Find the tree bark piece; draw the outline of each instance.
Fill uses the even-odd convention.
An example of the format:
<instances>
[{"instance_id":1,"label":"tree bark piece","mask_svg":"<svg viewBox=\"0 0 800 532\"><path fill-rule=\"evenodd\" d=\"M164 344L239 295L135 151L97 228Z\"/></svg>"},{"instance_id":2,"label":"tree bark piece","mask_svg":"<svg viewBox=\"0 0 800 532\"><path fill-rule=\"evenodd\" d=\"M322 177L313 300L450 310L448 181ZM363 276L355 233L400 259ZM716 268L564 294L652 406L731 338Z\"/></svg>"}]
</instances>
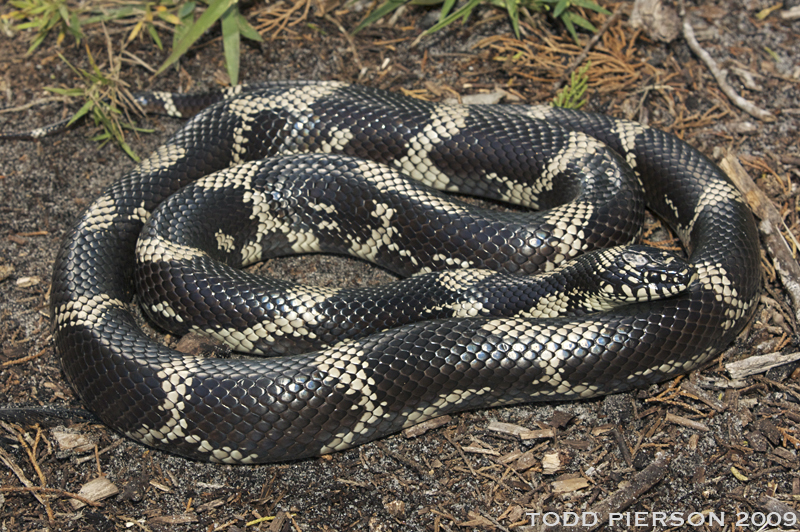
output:
<instances>
[{"instance_id":1,"label":"tree bark piece","mask_svg":"<svg viewBox=\"0 0 800 532\"><path fill-rule=\"evenodd\" d=\"M800 323L800 266L793 256L790 247L779 230L783 225L782 218L769 199L755 184L734 155L729 154L721 161L720 166L744 194L746 200L757 217L761 219L759 229L766 244L767 250L780 277L782 284L789 294L794 308L796 321Z\"/></svg>"}]
</instances>

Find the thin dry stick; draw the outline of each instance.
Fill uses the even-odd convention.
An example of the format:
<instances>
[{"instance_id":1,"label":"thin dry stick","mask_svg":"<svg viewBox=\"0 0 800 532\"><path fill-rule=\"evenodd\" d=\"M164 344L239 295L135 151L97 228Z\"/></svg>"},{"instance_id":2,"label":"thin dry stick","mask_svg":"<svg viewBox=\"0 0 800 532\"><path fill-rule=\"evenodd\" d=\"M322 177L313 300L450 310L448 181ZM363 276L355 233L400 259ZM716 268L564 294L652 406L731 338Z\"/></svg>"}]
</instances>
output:
<instances>
[{"instance_id":1,"label":"thin dry stick","mask_svg":"<svg viewBox=\"0 0 800 532\"><path fill-rule=\"evenodd\" d=\"M18 478L20 482L24 484L26 488L33 492L34 497L44 506L47 513L49 521L52 523L54 520L54 516L52 508L47 499L41 496L38 492L41 488L37 488L24 474L20 467L14 462L12 457L0 446L0 459ZM9 426L3 423L4 428L10 432L16 434ZM0 488L0 492L1 492L7 488Z\"/></svg>"},{"instance_id":2,"label":"thin dry stick","mask_svg":"<svg viewBox=\"0 0 800 532\"><path fill-rule=\"evenodd\" d=\"M726 81L726 72L720 69L716 62L705 49L701 47L696 39L694 32L687 15L683 20L683 33L688 45L692 50L707 66L716 80L720 88L731 100L734 104L752 116L764 121L774 121L775 117L770 113L761 109L749 101L739 95Z\"/></svg>"},{"instance_id":3,"label":"thin dry stick","mask_svg":"<svg viewBox=\"0 0 800 532\"><path fill-rule=\"evenodd\" d=\"M334 24L339 30L347 41L353 57L355 63L360 72L363 71L363 65L361 61L353 38L342 25L339 21L330 15L324 14L324 19Z\"/></svg>"},{"instance_id":4,"label":"thin dry stick","mask_svg":"<svg viewBox=\"0 0 800 532\"><path fill-rule=\"evenodd\" d=\"M21 492L46 493L54 494L71 498L82 502L88 505L96 507L102 507L104 504L86 498L74 493L54 488L50 488L33 486L28 486L24 487L4 487L0 488L0 492L10 493L11 492Z\"/></svg>"},{"instance_id":5,"label":"thin dry stick","mask_svg":"<svg viewBox=\"0 0 800 532\"><path fill-rule=\"evenodd\" d=\"M4 368L9 366L22 364L40 357L46 352L46 349L42 349L41 351L35 354L15 359L0 363L0 367Z\"/></svg>"},{"instance_id":6,"label":"thin dry stick","mask_svg":"<svg viewBox=\"0 0 800 532\"><path fill-rule=\"evenodd\" d=\"M70 100L68 98L61 96L57 96L53 97L44 97L19 106L13 107L8 107L0 109L0 114L9 113L14 113L26 110L35 106L53 102L67 102Z\"/></svg>"},{"instance_id":7,"label":"thin dry stick","mask_svg":"<svg viewBox=\"0 0 800 532\"><path fill-rule=\"evenodd\" d=\"M460 455L465 464L466 464L472 473L473 477L477 477L477 474L467 458L460 445L456 444L445 432L444 435L445 438L457 451Z\"/></svg>"},{"instance_id":8,"label":"thin dry stick","mask_svg":"<svg viewBox=\"0 0 800 532\"><path fill-rule=\"evenodd\" d=\"M28 445L24 438L23 434L17 432L17 438L20 443L26 452L32 465L39 478L41 485L45 486L47 483L46 479L36 459L35 453L35 449ZM40 430L37 424L37 431ZM38 440L38 433L37 438Z\"/></svg>"},{"instance_id":9,"label":"thin dry stick","mask_svg":"<svg viewBox=\"0 0 800 532\"><path fill-rule=\"evenodd\" d=\"M592 37L582 51L553 84L551 89L554 91L558 90L568 79L571 73L587 58L590 51L599 41L604 33L610 28L610 26L620 18L622 10L617 9L604 23Z\"/></svg>"},{"instance_id":10,"label":"thin dry stick","mask_svg":"<svg viewBox=\"0 0 800 532\"><path fill-rule=\"evenodd\" d=\"M284 14L282 23L280 25L275 31L271 37L276 38L287 26L292 27L307 19L311 4L311 0L299 0ZM293 14L302 6L304 6L304 12L298 19L289 24L292 13Z\"/></svg>"}]
</instances>

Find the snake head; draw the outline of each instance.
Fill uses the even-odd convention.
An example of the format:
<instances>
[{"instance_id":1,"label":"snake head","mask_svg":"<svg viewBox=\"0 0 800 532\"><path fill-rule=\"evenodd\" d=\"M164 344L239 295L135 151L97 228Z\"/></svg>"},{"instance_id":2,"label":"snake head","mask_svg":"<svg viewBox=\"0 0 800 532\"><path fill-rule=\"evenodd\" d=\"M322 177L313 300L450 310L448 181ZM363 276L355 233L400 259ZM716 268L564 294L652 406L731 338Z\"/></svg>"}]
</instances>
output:
<instances>
[{"instance_id":1,"label":"snake head","mask_svg":"<svg viewBox=\"0 0 800 532\"><path fill-rule=\"evenodd\" d=\"M671 297L684 292L698 275L695 268L685 260L674 253L642 245L611 248L587 255L595 267L591 275L591 283L597 283L592 290L604 299L619 303L631 303L651 301Z\"/></svg>"}]
</instances>

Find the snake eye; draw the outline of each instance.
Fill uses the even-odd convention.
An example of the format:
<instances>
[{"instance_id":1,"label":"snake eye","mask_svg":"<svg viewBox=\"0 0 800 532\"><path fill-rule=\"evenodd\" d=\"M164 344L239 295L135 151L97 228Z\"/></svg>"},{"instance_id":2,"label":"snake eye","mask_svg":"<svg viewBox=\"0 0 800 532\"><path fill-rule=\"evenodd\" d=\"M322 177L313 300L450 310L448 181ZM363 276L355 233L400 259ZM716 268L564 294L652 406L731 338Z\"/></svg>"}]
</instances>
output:
<instances>
[{"instance_id":1,"label":"snake eye","mask_svg":"<svg viewBox=\"0 0 800 532\"><path fill-rule=\"evenodd\" d=\"M651 301L671 296L685 291L695 270L681 258L670 252L638 245L625 248L613 248L605 251L600 261L604 287L603 291L611 298L629 302Z\"/></svg>"},{"instance_id":2,"label":"snake eye","mask_svg":"<svg viewBox=\"0 0 800 532\"><path fill-rule=\"evenodd\" d=\"M628 252L622 253L622 258L628 265L636 267L643 266L647 265L647 257L640 253Z\"/></svg>"}]
</instances>

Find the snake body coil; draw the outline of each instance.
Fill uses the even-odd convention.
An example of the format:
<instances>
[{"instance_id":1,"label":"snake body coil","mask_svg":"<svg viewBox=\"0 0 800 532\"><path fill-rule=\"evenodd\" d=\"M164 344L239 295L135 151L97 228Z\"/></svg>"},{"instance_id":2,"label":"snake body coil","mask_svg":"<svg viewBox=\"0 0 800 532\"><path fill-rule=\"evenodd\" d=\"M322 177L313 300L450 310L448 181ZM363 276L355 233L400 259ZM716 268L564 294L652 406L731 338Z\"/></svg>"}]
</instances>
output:
<instances>
[{"instance_id":1,"label":"snake body coil","mask_svg":"<svg viewBox=\"0 0 800 532\"><path fill-rule=\"evenodd\" d=\"M325 82L279 82L237 92L200 113L160 149L100 196L72 229L56 260L51 301L55 341L68 379L85 402L104 422L143 443L197 459L249 463L304 458L358 445L435 416L466 409L542 400L578 399L643 386L683 373L708 360L734 338L753 310L760 282L758 241L754 221L740 195L713 163L677 138L634 123L591 114L546 107L500 106L451 106L425 103L372 89ZM484 272L467 280L436 272L452 266L501 270L516 274L553 270L558 264L593 249L630 242L638 234L643 205L637 190L642 178L645 203L671 225L686 246L696 278L681 295L591 314L532 320L532 312L517 309L522 292L471 297L470 303L420 303L401 294L358 305L361 318L346 318L340 291L311 291L277 281L261 291L245 288L246 274L225 282L187 270L176 258L206 262L190 242L205 240L217 259L241 263L288 252L347 251L405 274L430 271L431 283L447 291L489 278ZM145 309L162 324L182 324L266 352L321 345L320 351L296 356L254 360L199 358L177 353L147 338L127 308L134 269L132 258L142 226L161 203L176 211L177 224L158 233L159 220L150 221L137 250L145 265L135 268ZM394 168L439 189L479 195L548 210L530 226L510 216L478 218L471 210L399 182ZM183 213L202 207L217 194L254 221L257 231L239 234L228 228L186 239L198 223L183 224ZM379 174L378 192L369 196L340 192L341 181L356 173ZM275 176L285 174L328 176L319 186L291 188ZM350 232L342 231L343 219L328 217L348 204L363 215ZM412 306L437 319L416 323L404 317ZM423 196L436 212L423 218L414 213ZM302 197L314 213L304 221L294 209ZM397 205L382 196L380 188L401 190ZM564 292L547 293L542 298L559 307ZM194 189L164 203L179 188L197 181ZM347 334L361 319L370 335ZM174 111L173 96L157 95ZM399 308L400 321L383 317ZM210 316L222 316L223 325L211 325ZM279 155L274 161L246 163ZM387 323L406 323L387 331ZM272 189L256 187L268 180Z\"/></svg>"}]
</instances>

